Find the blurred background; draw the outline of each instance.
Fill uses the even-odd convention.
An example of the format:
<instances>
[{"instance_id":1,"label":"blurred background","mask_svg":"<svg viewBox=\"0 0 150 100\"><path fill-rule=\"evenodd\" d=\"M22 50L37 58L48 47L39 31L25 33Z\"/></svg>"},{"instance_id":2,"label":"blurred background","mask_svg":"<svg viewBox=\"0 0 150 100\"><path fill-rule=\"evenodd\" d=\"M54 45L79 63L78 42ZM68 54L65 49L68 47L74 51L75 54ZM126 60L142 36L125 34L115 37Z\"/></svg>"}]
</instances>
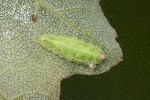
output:
<instances>
[{"instance_id":1,"label":"blurred background","mask_svg":"<svg viewBox=\"0 0 150 100\"><path fill-rule=\"evenodd\" d=\"M122 49L124 54L124 60L116 66L114 67L109 71L103 74L95 76L87 76L75 75L69 78L62 81L61 94L61 100L150 100L150 0L101 0L100 4L102 7L104 13L107 18L112 26L116 29L118 36L117 40L121 46Z\"/></svg>"}]
</instances>

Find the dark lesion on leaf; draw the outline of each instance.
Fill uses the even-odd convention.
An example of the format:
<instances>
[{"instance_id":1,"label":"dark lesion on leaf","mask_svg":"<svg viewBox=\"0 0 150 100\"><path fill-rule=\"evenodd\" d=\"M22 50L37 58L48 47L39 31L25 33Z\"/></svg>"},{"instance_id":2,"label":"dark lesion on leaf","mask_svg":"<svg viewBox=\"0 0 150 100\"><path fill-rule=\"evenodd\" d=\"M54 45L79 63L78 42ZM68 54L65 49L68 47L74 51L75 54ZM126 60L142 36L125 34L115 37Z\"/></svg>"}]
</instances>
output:
<instances>
[{"instance_id":1,"label":"dark lesion on leaf","mask_svg":"<svg viewBox=\"0 0 150 100\"><path fill-rule=\"evenodd\" d=\"M35 14L31 15L31 18L33 22L37 22L38 18L37 15L33 15Z\"/></svg>"}]
</instances>

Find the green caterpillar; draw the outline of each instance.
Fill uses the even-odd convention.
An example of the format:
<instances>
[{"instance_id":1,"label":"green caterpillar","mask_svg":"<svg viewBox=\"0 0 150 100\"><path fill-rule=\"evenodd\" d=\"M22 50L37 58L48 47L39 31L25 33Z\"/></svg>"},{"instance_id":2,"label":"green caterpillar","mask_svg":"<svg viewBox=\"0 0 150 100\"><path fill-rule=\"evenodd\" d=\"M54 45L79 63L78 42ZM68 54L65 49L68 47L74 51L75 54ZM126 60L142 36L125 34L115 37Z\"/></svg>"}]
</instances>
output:
<instances>
[{"instance_id":1,"label":"green caterpillar","mask_svg":"<svg viewBox=\"0 0 150 100\"><path fill-rule=\"evenodd\" d=\"M105 58L106 60L106 56L104 52L100 47L93 45L89 43L87 43L82 40L80 40L74 37L68 37L52 35L48 34L44 34L44 35L38 37L38 42L45 48L49 50L53 53L59 55L59 56L64 58L68 61L75 62L79 64L85 64L89 65L89 66L92 70L97 66L95 65L101 63Z\"/></svg>"}]
</instances>

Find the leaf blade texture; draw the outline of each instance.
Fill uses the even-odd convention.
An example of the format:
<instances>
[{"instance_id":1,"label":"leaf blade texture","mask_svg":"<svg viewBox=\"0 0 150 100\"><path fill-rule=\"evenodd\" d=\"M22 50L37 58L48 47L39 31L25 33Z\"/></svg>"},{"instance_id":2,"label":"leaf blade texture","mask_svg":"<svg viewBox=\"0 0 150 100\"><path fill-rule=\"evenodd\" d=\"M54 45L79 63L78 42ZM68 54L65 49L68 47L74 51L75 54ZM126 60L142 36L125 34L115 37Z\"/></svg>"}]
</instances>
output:
<instances>
[{"instance_id":1,"label":"leaf blade texture","mask_svg":"<svg viewBox=\"0 0 150 100\"><path fill-rule=\"evenodd\" d=\"M60 84L61 80L72 75L76 74L91 75L95 75L100 74L107 71L122 60L122 51L119 45L115 39L117 35L115 31L111 26L105 17L99 5L99 0L36 0L9 0L3 1L1 0L0 3L0 99L3 100L41 100L58 100L60 93ZM36 37L43 34L51 34L76 37L85 40L83 41L93 42L97 45L101 46L106 53L108 58L103 64L98 65L96 70L92 71L86 66L73 63L67 61L57 56L42 48L37 42ZM36 21L31 20L33 15L36 15Z\"/></svg>"}]
</instances>

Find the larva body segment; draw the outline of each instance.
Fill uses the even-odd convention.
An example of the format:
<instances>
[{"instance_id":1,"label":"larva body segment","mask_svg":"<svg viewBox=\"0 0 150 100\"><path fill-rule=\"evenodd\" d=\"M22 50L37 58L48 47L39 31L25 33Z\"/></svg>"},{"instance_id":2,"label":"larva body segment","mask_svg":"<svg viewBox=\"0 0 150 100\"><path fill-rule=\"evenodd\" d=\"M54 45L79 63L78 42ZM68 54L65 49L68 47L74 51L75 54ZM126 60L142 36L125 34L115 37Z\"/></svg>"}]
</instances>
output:
<instances>
[{"instance_id":1,"label":"larva body segment","mask_svg":"<svg viewBox=\"0 0 150 100\"><path fill-rule=\"evenodd\" d=\"M45 48L51 51L51 52L56 54L68 60L68 61L75 62L79 64L88 64L91 69L93 69L97 66L94 65L101 63L105 58L106 60L106 57L103 51L100 47L87 43L82 40L76 39L78 38L70 37L58 36L54 35L47 34L43 35L38 38L38 42Z\"/></svg>"}]
</instances>

